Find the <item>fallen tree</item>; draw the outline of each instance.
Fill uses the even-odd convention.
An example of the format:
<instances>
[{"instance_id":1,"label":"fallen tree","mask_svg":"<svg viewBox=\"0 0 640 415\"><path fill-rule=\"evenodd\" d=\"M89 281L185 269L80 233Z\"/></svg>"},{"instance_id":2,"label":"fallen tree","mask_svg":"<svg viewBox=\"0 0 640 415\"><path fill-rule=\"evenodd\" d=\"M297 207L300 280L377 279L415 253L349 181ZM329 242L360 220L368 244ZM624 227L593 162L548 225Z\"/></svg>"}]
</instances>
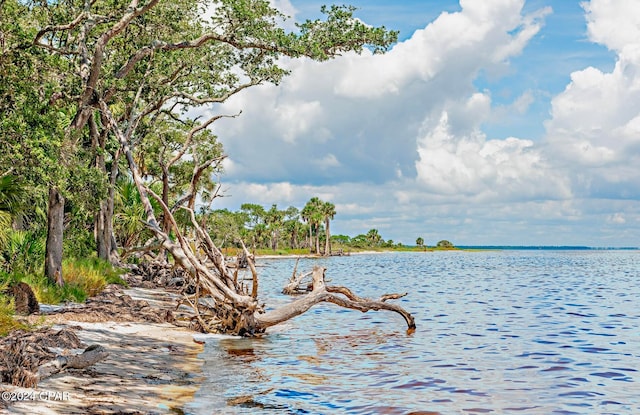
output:
<instances>
[{"instance_id":1,"label":"fallen tree","mask_svg":"<svg viewBox=\"0 0 640 415\"><path fill-rule=\"evenodd\" d=\"M238 280L238 269L230 267L221 251L213 242L203 224L199 224L194 214L195 202L214 187L212 176L224 158L210 128L216 120L239 116L215 114L214 108L245 89L266 83L277 84L290 72L281 66L287 58L303 57L322 62L348 52L385 52L397 39L397 32L367 25L353 16L355 8L347 6L322 7L323 18L296 24L295 32L289 32L279 26L287 18L266 0L221 0L211 3L198 0L161 1L157 0L123 0L112 3L80 1L44 9L46 18L33 41L33 47L60 60L64 64L54 68L74 89L59 98L58 105L67 109L70 115L66 133L70 148L83 141L101 143L94 148L99 155L109 156L97 148L111 149L110 160L100 160L101 171L110 165L115 177L121 163L126 164L137 189L144 212L144 224L154 237L142 252L155 252L157 261L169 261L185 270L195 287L195 294L184 299L194 307L202 331L245 335L262 334L267 328L299 315L317 303L328 302L362 311L387 310L401 313L411 330L416 326L409 313L385 301L400 295L388 295L374 301L358 297L345 287L329 287L324 282L324 270L314 270L311 291L282 308L267 312L258 299L259 281L253 261L247 261L252 276L250 283ZM177 212L187 212L189 225L176 223ZM154 180L163 186L156 194L150 186ZM156 218L152 200L162 209ZM105 242L112 229L106 226L103 233ZM61 258L54 258L59 269Z\"/></svg>"},{"instance_id":2,"label":"fallen tree","mask_svg":"<svg viewBox=\"0 0 640 415\"><path fill-rule=\"evenodd\" d=\"M123 151L146 213L146 225L154 234L165 250L171 254L177 264L187 271L196 283L196 293L185 301L193 307L203 331L250 336L265 332L267 328L286 321L303 313L318 303L329 302L340 306L365 312L371 310L387 310L396 312L402 315L407 323L409 332L415 330L414 318L405 310L399 306L387 303L386 300L400 298L400 294L390 294L382 296L380 300L363 299L354 294L347 288L326 286L324 279L325 268L314 268L312 289L310 293L283 307L267 312L258 300L258 275L252 260L248 261L252 276L252 283L250 287L237 279L237 267L234 272L227 264L224 255L214 243L204 228L197 222L194 211L187 207L181 207L190 214L191 224L195 232L193 240L188 240L182 233L171 210L160 197L145 184L134 157L127 137L119 128L107 105L102 103L101 110L109 121L109 125L121 144ZM165 219L170 225L175 237L175 241L160 227L151 203L150 196L162 207ZM242 244L246 257L251 257L246 247Z\"/></svg>"}]
</instances>

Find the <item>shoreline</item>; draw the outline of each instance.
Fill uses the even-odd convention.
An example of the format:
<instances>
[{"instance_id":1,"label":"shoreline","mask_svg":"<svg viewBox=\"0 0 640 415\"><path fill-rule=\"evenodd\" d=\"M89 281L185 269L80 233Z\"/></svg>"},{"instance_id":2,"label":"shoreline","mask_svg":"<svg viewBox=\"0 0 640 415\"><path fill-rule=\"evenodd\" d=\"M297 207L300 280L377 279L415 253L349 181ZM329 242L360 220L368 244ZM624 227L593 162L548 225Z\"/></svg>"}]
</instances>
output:
<instances>
[{"instance_id":1,"label":"shoreline","mask_svg":"<svg viewBox=\"0 0 640 415\"><path fill-rule=\"evenodd\" d=\"M353 251L340 255L330 256L326 256L315 254L287 254L283 255L273 254L256 254L255 257L257 259L294 259L298 258L313 259L323 259L335 257L342 257L359 255L380 254L386 254L384 253L395 252L393 251Z\"/></svg>"},{"instance_id":2,"label":"shoreline","mask_svg":"<svg viewBox=\"0 0 640 415\"><path fill-rule=\"evenodd\" d=\"M71 329L86 346L97 344L106 348L110 355L106 359L82 370L67 370L39 382L37 388L24 388L2 383L2 391L13 395L14 401L3 400L8 413L23 414L155 414L182 413L184 406L191 402L205 379L203 372L204 361L200 356L204 348L203 343L193 339L197 332L168 323L132 321L120 321L117 315L107 321L94 321L70 316L53 313L32 316L40 321L44 318L44 326L51 324L52 330ZM121 291L133 299L145 301L158 312L175 308L172 295L162 289L148 289L132 288ZM74 354L82 353L82 349L65 351ZM29 398L21 401L14 400L20 396Z\"/></svg>"}]
</instances>

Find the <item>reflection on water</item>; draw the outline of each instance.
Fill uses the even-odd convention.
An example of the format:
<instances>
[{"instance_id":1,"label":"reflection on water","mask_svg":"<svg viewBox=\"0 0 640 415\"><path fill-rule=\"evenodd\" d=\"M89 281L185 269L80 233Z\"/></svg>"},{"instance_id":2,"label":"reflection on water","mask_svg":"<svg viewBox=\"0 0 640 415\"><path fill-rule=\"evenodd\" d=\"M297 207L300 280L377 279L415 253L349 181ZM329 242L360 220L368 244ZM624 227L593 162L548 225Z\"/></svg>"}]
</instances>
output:
<instances>
[{"instance_id":1,"label":"reflection on water","mask_svg":"<svg viewBox=\"0 0 640 415\"><path fill-rule=\"evenodd\" d=\"M397 301L416 316L417 332L407 336L405 322L398 314L387 312L362 313L324 304L256 339L209 337L204 351L208 380L185 411L195 414L488 414L640 414L640 253L632 251L587 251L571 252L505 251L501 252L441 252L368 255L301 261L300 270L322 261L333 284L349 286L364 296L377 297L382 293L410 291L409 295ZM293 269L293 260L263 261L261 296L272 307L292 300L278 293Z\"/></svg>"}]
</instances>

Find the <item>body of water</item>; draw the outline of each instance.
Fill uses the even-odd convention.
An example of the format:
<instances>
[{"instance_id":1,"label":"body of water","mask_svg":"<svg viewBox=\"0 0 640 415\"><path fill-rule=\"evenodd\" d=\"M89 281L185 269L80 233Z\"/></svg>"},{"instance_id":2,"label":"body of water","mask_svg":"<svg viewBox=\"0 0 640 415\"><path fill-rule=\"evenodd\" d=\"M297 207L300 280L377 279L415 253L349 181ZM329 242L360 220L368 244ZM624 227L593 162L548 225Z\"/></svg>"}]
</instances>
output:
<instances>
[{"instance_id":1,"label":"body of water","mask_svg":"<svg viewBox=\"0 0 640 415\"><path fill-rule=\"evenodd\" d=\"M298 270L310 270L316 263L327 267L328 284L348 286L360 295L375 298L385 293L410 292L406 297L396 301L416 317L417 331L408 336L405 322L399 315L386 311L363 313L321 303L305 314L271 330L267 336L253 339L207 336L204 357L207 380L185 412L195 414L583 414L640 414L640 251L451 251L443 252L373 254L300 261ZM261 298L271 307L292 301L279 293L292 272L295 260L261 260Z\"/></svg>"}]
</instances>

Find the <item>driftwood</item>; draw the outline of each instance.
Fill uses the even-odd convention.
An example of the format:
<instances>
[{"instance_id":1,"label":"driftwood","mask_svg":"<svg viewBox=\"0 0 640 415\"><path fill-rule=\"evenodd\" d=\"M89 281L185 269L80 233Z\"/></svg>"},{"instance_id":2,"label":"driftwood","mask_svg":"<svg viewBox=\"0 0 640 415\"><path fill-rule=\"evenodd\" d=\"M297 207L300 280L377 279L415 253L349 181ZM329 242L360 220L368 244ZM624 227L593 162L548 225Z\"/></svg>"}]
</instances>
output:
<instances>
[{"instance_id":1,"label":"driftwood","mask_svg":"<svg viewBox=\"0 0 640 415\"><path fill-rule=\"evenodd\" d=\"M360 297L356 295L347 288L340 286L327 286L325 283L325 275L326 267L315 266L312 272L312 289L310 293L294 301L286 306L257 317L259 324L268 327L290 319L305 312L315 305L322 302L330 302L346 308L358 310L364 312L372 310L386 310L393 311L401 315L405 320L407 324L409 332L413 332L416 328L414 318L408 312L398 305L385 302L390 299L399 299L407 294L386 294L377 300L373 300Z\"/></svg>"},{"instance_id":2,"label":"driftwood","mask_svg":"<svg viewBox=\"0 0 640 415\"><path fill-rule=\"evenodd\" d=\"M78 355L64 356L58 356L54 359L40 366L37 371L37 381L47 378L66 369L83 369L105 359L108 355L108 353L104 347L99 345L91 345L85 349L83 353Z\"/></svg>"},{"instance_id":3,"label":"driftwood","mask_svg":"<svg viewBox=\"0 0 640 415\"><path fill-rule=\"evenodd\" d=\"M312 275L313 271L310 271L306 273L296 274L299 258L297 258L294 267L292 275L289 280L286 286L283 288L282 293L287 295L291 295L302 294L312 291L313 287L312 281L303 287L302 282L306 277Z\"/></svg>"},{"instance_id":4,"label":"driftwood","mask_svg":"<svg viewBox=\"0 0 640 415\"><path fill-rule=\"evenodd\" d=\"M23 387L36 387L39 381L67 369L82 369L90 366L106 358L108 354L102 346L96 345L87 347L83 353L78 355L57 355L50 349L55 348L74 349L84 346L72 331L65 329L56 332L47 328L32 332L25 332L20 330L13 332L0 342L0 382L7 383Z\"/></svg>"}]
</instances>

